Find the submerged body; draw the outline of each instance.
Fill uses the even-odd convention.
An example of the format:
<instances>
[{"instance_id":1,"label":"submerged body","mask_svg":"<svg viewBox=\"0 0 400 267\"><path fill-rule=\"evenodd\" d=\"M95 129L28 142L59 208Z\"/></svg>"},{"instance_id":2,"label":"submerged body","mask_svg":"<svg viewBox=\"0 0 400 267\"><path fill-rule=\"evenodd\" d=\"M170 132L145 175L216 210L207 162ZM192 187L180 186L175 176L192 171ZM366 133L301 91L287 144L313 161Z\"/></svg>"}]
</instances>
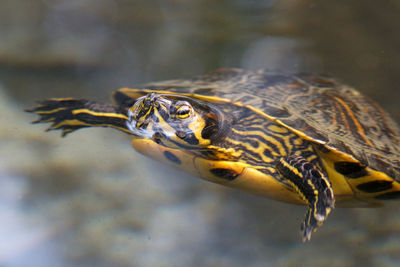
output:
<instances>
[{"instance_id":1,"label":"submerged body","mask_svg":"<svg viewBox=\"0 0 400 267\"><path fill-rule=\"evenodd\" d=\"M381 204L382 200L400 198L400 161L400 149L399 128L393 121L378 105L355 90L329 79L303 75L283 75L262 71L252 72L234 69L227 69L186 80L173 80L150 84L141 89L120 89L113 94L114 105L102 104L86 100L70 99L52 99L44 101L31 111L42 116L37 122L52 122L51 130L62 129L64 135L80 128L93 126L112 127L132 135L132 145L138 151L151 157L168 163L211 181L267 197L292 203L307 205L307 214L302 226L303 240L309 240L313 230L322 224L336 203L355 206L373 206Z\"/></svg>"}]
</instances>

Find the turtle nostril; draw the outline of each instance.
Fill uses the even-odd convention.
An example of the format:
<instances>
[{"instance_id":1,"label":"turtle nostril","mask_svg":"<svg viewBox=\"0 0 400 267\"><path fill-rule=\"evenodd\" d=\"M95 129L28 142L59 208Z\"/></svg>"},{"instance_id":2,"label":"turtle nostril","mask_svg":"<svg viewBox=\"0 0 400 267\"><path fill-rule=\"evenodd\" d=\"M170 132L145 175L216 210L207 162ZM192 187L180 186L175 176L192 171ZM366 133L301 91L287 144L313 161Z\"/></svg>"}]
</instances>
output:
<instances>
[{"instance_id":1,"label":"turtle nostril","mask_svg":"<svg viewBox=\"0 0 400 267\"><path fill-rule=\"evenodd\" d=\"M176 134L176 136L180 138L180 139L184 139L187 135L186 132L182 131L177 131Z\"/></svg>"}]
</instances>

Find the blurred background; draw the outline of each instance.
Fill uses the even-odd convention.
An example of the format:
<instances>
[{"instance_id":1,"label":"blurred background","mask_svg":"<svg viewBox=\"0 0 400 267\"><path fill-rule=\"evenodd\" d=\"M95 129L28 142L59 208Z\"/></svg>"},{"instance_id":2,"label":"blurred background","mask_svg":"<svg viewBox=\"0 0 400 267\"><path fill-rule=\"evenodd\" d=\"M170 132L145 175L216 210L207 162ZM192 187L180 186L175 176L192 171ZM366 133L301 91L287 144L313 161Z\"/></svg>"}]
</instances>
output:
<instances>
[{"instance_id":1,"label":"blurred background","mask_svg":"<svg viewBox=\"0 0 400 267\"><path fill-rule=\"evenodd\" d=\"M23 112L24 108L33 107L35 99L71 96L107 102L111 92L121 87L137 87L145 82L188 77L208 72L221 67L238 67L248 69L266 68L288 72L307 72L327 74L373 98L400 123L400 72L400 1L346 0L329 1L223 0L153 0L139 1L117 0L48 0L26 1L0 0L0 266L280 266L400 266L400 222L399 203L380 209L336 209L308 243L301 244L299 230L305 208L261 198L206 182L141 156L129 146L129 137L109 129L93 129L79 131L62 140L58 132L44 133L45 125L30 125L35 116Z\"/></svg>"}]
</instances>

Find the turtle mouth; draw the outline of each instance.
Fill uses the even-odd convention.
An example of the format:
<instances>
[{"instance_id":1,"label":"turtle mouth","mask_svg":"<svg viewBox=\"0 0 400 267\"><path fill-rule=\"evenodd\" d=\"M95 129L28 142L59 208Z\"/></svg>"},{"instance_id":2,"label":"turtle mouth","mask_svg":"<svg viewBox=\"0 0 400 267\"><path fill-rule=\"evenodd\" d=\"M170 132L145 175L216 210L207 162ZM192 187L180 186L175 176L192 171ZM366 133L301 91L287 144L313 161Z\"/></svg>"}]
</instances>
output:
<instances>
[{"instance_id":1,"label":"turtle mouth","mask_svg":"<svg viewBox=\"0 0 400 267\"><path fill-rule=\"evenodd\" d=\"M134 113L130 110L128 110L128 119L126 122L126 126L131 133L137 137L148 138L150 138L155 134L148 130L148 126L151 120L150 118L145 118L145 119L141 121L135 120L135 118Z\"/></svg>"}]
</instances>

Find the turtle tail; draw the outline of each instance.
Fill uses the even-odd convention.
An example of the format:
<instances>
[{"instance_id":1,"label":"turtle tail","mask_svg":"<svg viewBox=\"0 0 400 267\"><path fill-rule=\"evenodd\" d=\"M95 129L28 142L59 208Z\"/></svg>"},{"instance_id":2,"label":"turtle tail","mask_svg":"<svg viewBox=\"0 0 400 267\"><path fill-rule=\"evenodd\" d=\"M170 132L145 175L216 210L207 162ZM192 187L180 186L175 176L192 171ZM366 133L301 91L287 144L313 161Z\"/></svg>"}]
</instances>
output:
<instances>
[{"instance_id":1,"label":"turtle tail","mask_svg":"<svg viewBox=\"0 0 400 267\"><path fill-rule=\"evenodd\" d=\"M61 130L63 137L76 130L87 127L111 127L127 133L131 133L128 129L126 125L128 118L126 110L109 104L105 104L97 102L80 99L68 98L61 98L57 99L50 99L42 101L39 101L37 106L24 111L39 114L41 118L31 123L51 123L50 127L45 131L57 130Z\"/></svg>"}]
</instances>

